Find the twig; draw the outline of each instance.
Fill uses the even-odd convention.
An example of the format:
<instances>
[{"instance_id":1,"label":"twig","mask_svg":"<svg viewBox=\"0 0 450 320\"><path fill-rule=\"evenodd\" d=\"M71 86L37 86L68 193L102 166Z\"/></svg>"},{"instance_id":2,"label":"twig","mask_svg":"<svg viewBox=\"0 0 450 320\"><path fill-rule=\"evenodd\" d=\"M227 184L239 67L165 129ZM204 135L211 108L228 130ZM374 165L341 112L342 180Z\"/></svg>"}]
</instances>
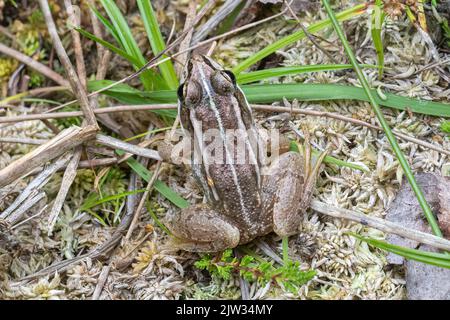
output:
<instances>
[{"instance_id":1,"label":"twig","mask_svg":"<svg viewBox=\"0 0 450 320\"><path fill-rule=\"evenodd\" d=\"M363 225L371 227L387 233L393 234L425 244L448 251L450 251L450 241L434 235L407 228L399 224L379 218L369 216L362 213L341 208L338 208L320 201L313 199L311 202L310 207L317 212L330 216L354 221Z\"/></svg>"},{"instance_id":2,"label":"twig","mask_svg":"<svg viewBox=\"0 0 450 320\"><path fill-rule=\"evenodd\" d=\"M70 26L75 56L78 77L82 85L85 90L87 89L86 75L85 64L80 36L80 34L73 27L80 27L79 17L76 16L74 10L71 0L64 0L64 2L68 16L71 26Z\"/></svg>"},{"instance_id":3,"label":"twig","mask_svg":"<svg viewBox=\"0 0 450 320\"><path fill-rule=\"evenodd\" d=\"M36 120L49 119L54 119L83 116L83 111L72 111L70 112L46 113L36 114L32 114L20 116L0 117L0 123L14 123L24 121ZM169 109L176 109L176 106L172 104L163 104L161 105L128 105L102 108L93 110L94 114L101 114L117 112L138 111L148 110Z\"/></svg>"},{"instance_id":4,"label":"twig","mask_svg":"<svg viewBox=\"0 0 450 320\"><path fill-rule=\"evenodd\" d=\"M50 87L38 88L27 91L22 92L12 96L7 97L2 100L0 100L0 106L4 106L4 105L20 99L29 96L36 96L41 94L45 94L52 93L56 91L70 91L70 87L56 86L52 86L54 87Z\"/></svg>"},{"instance_id":5,"label":"twig","mask_svg":"<svg viewBox=\"0 0 450 320\"><path fill-rule=\"evenodd\" d=\"M196 10L196 2L191 2L188 9L188 13L187 13L184 27L183 31L186 32L186 35L180 44L179 51L183 51L189 48L192 39L193 31L192 24L195 16ZM185 81L182 79L184 66L188 58L188 52L185 52L180 55L177 60L181 63L175 65L176 72L180 81Z\"/></svg>"},{"instance_id":6,"label":"twig","mask_svg":"<svg viewBox=\"0 0 450 320\"><path fill-rule=\"evenodd\" d=\"M321 51L332 61L337 64L339 63L335 58L314 39L314 37L307 29L302 23L298 17L292 9L289 3L293 1L287 2L289 1L283 0L284 3L291 14L301 28L304 33L312 44L314 45Z\"/></svg>"},{"instance_id":7,"label":"twig","mask_svg":"<svg viewBox=\"0 0 450 320\"><path fill-rule=\"evenodd\" d=\"M111 137L98 134L96 137L96 142L101 144L107 146L114 148L123 150L130 153L144 157L157 160L159 161L162 160L157 151L148 149L119 140Z\"/></svg>"},{"instance_id":8,"label":"twig","mask_svg":"<svg viewBox=\"0 0 450 320\"><path fill-rule=\"evenodd\" d=\"M47 195L43 192L39 192L34 196L30 198L25 202L18 207L14 212L2 221L2 223L6 223L6 225L10 226L14 226L14 224L21 220L24 214L46 196Z\"/></svg>"},{"instance_id":9,"label":"twig","mask_svg":"<svg viewBox=\"0 0 450 320\"><path fill-rule=\"evenodd\" d=\"M111 53L109 50L105 50L103 55L99 62L96 75L96 80L103 80L105 77L108 70L109 63L111 58Z\"/></svg>"},{"instance_id":10,"label":"twig","mask_svg":"<svg viewBox=\"0 0 450 320\"><path fill-rule=\"evenodd\" d=\"M61 155L65 152L79 145L88 139L95 136L97 129L91 126L80 128L75 126L64 130L58 135L53 138L46 143L38 147L29 153L13 162L6 167L0 170L0 188L6 186L22 176L30 172L34 169L55 158Z\"/></svg>"},{"instance_id":11,"label":"twig","mask_svg":"<svg viewBox=\"0 0 450 320\"><path fill-rule=\"evenodd\" d=\"M62 76L55 72L51 69L28 56L25 55L20 52L8 47L2 43L0 43L0 52L13 58L25 64L31 68L35 70L64 87L69 87L69 83Z\"/></svg>"},{"instance_id":12,"label":"twig","mask_svg":"<svg viewBox=\"0 0 450 320\"><path fill-rule=\"evenodd\" d=\"M321 116L352 123L358 125L370 128L379 131L383 131L382 127L365 122L361 120L351 118L341 115L333 113L320 111L311 110L303 109L299 109L266 105L252 105L251 108L257 111L270 112L282 112L315 116ZM422 140L420 140L397 131L393 131L394 135L406 141L408 141L439 152L450 156L450 151Z\"/></svg>"},{"instance_id":13,"label":"twig","mask_svg":"<svg viewBox=\"0 0 450 320\"><path fill-rule=\"evenodd\" d=\"M40 145L45 143L49 141L48 140L38 139L24 138L4 137L0 137L0 143L12 143L23 144Z\"/></svg>"},{"instance_id":14,"label":"twig","mask_svg":"<svg viewBox=\"0 0 450 320\"><path fill-rule=\"evenodd\" d=\"M99 128L94 114L88 100L86 91L76 73L64 48L58 34L47 0L39 0L39 1L53 45L60 60L68 76L71 87L73 92L80 104L80 106L84 114L87 125L95 127L98 131Z\"/></svg>"},{"instance_id":15,"label":"twig","mask_svg":"<svg viewBox=\"0 0 450 320\"><path fill-rule=\"evenodd\" d=\"M251 105L252 109L263 112L272 112L287 113L300 114L321 117L326 117L347 122L377 130L378 131L383 131L381 127L356 119L329 112L284 107L267 105ZM73 112L66 112L50 113L26 115L22 116L4 117L0 117L0 123L13 123L22 121L63 118L81 116L83 112L75 111ZM94 110L95 115L96 114L118 112L139 111L146 110L169 109L176 109L176 106L171 104L165 104L163 105L132 105L109 107ZM450 155L450 151L425 141L415 138L394 130L393 134L402 139L416 144L429 149L434 150L443 154Z\"/></svg>"},{"instance_id":16,"label":"twig","mask_svg":"<svg viewBox=\"0 0 450 320\"><path fill-rule=\"evenodd\" d=\"M65 155L53 163L46 167L29 183L19 196L17 196L13 203L5 210L0 214L0 219L6 219L23 203L27 201L27 199L34 197L38 192L47 182L54 173L60 168L66 164L69 159L69 155Z\"/></svg>"},{"instance_id":17,"label":"twig","mask_svg":"<svg viewBox=\"0 0 450 320\"><path fill-rule=\"evenodd\" d=\"M80 161L78 165L77 170L89 168L91 169L91 168L103 166L109 166L113 165L118 164L118 158L102 158L100 159L93 159ZM42 168L36 168L28 174L30 176L38 174L42 171ZM58 173L60 171L65 171L67 167L63 166L62 168L58 169Z\"/></svg>"},{"instance_id":18,"label":"twig","mask_svg":"<svg viewBox=\"0 0 450 320\"><path fill-rule=\"evenodd\" d=\"M143 194L136 210L135 211L132 221L125 237L125 241L129 240L136 225L141 212L147 199L149 194L152 189L155 182L156 181L160 171L161 167L162 161L158 161L157 164L156 168L151 178L146 187L144 194Z\"/></svg>"},{"instance_id":19,"label":"twig","mask_svg":"<svg viewBox=\"0 0 450 320\"><path fill-rule=\"evenodd\" d=\"M92 296L92 300L98 300L105 284L108 278L110 272L111 266L111 264L109 264L105 266L104 265L101 272L98 278L96 287Z\"/></svg>"},{"instance_id":20,"label":"twig","mask_svg":"<svg viewBox=\"0 0 450 320\"><path fill-rule=\"evenodd\" d=\"M39 216L46 210L48 206L46 204L38 213L34 215L29 217L30 218L25 219L22 221L14 225L10 228L12 230L29 221Z\"/></svg>"},{"instance_id":21,"label":"twig","mask_svg":"<svg viewBox=\"0 0 450 320\"><path fill-rule=\"evenodd\" d=\"M59 190L51 210L48 219L48 232L49 237L52 234L53 228L56 222L65 200L68 192L76 176L80 158L81 158L82 148L80 145L75 150L71 159L67 166L62 179L61 186Z\"/></svg>"},{"instance_id":22,"label":"twig","mask_svg":"<svg viewBox=\"0 0 450 320\"><path fill-rule=\"evenodd\" d=\"M90 17L93 29L94 35L98 38L102 39L103 38L102 31L99 21L93 10L88 10L89 12ZM98 63L100 64L100 62L104 57L105 52L107 51L101 44L96 42ZM88 0L88 4L90 7L95 8L95 2L91 0Z\"/></svg>"},{"instance_id":23,"label":"twig","mask_svg":"<svg viewBox=\"0 0 450 320\"><path fill-rule=\"evenodd\" d=\"M200 27L193 37L192 42L195 44L207 37L209 33L213 31L215 27L233 11L243 0L227 0L217 11L213 16Z\"/></svg>"}]
</instances>

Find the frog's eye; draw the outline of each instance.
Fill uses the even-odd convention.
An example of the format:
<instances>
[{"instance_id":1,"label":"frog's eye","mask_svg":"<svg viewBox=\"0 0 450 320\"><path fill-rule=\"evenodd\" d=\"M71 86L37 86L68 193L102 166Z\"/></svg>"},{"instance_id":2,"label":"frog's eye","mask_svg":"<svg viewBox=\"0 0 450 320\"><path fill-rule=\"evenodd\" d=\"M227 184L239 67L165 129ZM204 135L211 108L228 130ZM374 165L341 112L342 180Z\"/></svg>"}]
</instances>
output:
<instances>
[{"instance_id":1,"label":"frog's eye","mask_svg":"<svg viewBox=\"0 0 450 320\"><path fill-rule=\"evenodd\" d=\"M203 92L201 86L195 81L191 80L186 84L184 86L184 99L185 103L189 106L197 104L201 99L202 97Z\"/></svg>"},{"instance_id":2,"label":"frog's eye","mask_svg":"<svg viewBox=\"0 0 450 320\"><path fill-rule=\"evenodd\" d=\"M177 90L177 94L179 101L183 101L184 97L183 90L184 92L184 87L185 83L184 83L180 84L180 85Z\"/></svg>"},{"instance_id":3,"label":"frog's eye","mask_svg":"<svg viewBox=\"0 0 450 320\"><path fill-rule=\"evenodd\" d=\"M219 94L224 95L231 94L233 93L235 89L235 85L233 80L234 79L230 77L228 73L224 72L217 72L212 76L211 80L211 84L214 90Z\"/></svg>"},{"instance_id":4,"label":"frog's eye","mask_svg":"<svg viewBox=\"0 0 450 320\"><path fill-rule=\"evenodd\" d=\"M235 85L236 85L236 78L233 72L229 70L225 70L223 71L226 75L227 76L228 76L231 82Z\"/></svg>"}]
</instances>

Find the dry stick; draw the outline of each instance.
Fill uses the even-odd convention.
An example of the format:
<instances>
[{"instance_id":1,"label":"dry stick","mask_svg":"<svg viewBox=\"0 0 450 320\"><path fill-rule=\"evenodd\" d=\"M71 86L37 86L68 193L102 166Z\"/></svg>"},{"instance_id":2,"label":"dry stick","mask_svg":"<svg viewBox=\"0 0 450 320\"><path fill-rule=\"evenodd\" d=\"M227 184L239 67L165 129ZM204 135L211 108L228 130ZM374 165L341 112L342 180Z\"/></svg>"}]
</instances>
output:
<instances>
[{"instance_id":1,"label":"dry stick","mask_svg":"<svg viewBox=\"0 0 450 320\"><path fill-rule=\"evenodd\" d=\"M108 70L109 63L111 58L111 51L107 50L104 50L104 53L102 57L99 61L99 64L97 70L96 76L96 80L103 80L105 77Z\"/></svg>"},{"instance_id":2,"label":"dry stick","mask_svg":"<svg viewBox=\"0 0 450 320\"><path fill-rule=\"evenodd\" d=\"M251 105L252 109L257 111L266 112L293 113L314 116L321 116L343 121L370 128L378 131L382 131L381 127L360 120L329 112L303 109L299 109L268 105ZM79 116L84 115L79 111L72 112L68 112L48 113L9 117L0 117L0 123L13 123L21 121L63 118ZM170 104L164 104L162 105L129 105L103 108L94 110L95 114L118 112L164 109L175 109L177 106ZM393 130L394 135L402 139L444 154L450 155L450 151L430 143Z\"/></svg>"},{"instance_id":3,"label":"dry stick","mask_svg":"<svg viewBox=\"0 0 450 320\"><path fill-rule=\"evenodd\" d=\"M38 213L16 224L9 229L13 230L14 229L39 216L47 209L48 205L45 205Z\"/></svg>"},{"instance_id":4,"label":"dry stick","mask_svg":"<svg viewBox=\"0 0 450 320\"><path fill-rule=\"evenodd\" d=\"M71 33L73 44L76 62L77 71L78 77L85 91L87 87L86 79L86 75L85 64L80 36L80 34L73 27L80 27L80 20L79 22L80 17L75 15L75 12L71 0L64 0L64 2L70 23Z\"/></svg>"},{"instance_id":5,"label":"dry stick","mask_svg":"<svg viewBox=\"0 0 450 320\"><path fill-rule=\"evenodd\" d=\"M405 238L409 239L441 249L448 251L450 251L450 241L440 237L435 236L431 234L408 228L396 223L382 219L365 215L365 214L358 212L341 208L338 208L320 201L313 199L311 202L310 207L314 210L328 216L354 221L363 225L371 227L390 234L395 234Z\"/></svg>"},{"instance_id":6,"label":"dry stick","mask_svg":"<svg viewBox=\"0 0 450 320\"><path fill-rule=\"evenodd\" d=\"M46 193L41 191L36 195L30 198L25 202L18 207L12 214L5 219L3 223L7 222L6 223L7 225L12 226L16 223L21 220L21 219L30 208L31 208L41 200L45 198L46 194L44 194Z\"/></svg>"},{"instance_id":7,"label":"dry stick","mask_svg":"<svg viewBox=\"0 0 450 320\"><path fill-rule=\"evenodd\" d=\"M107 50L101 45L97 42L97 52L98 60L96 76L96 80L102 80L105 78L108 68L111 56L111 51ZM105 126L112 131L124 137L128 137L133 135L130 129L118 123L109 115L105 115L107 114L98 117L99 121ZM102 39L103 37L102 30L98 19L93 10L89 10L90 14L91 21L93 26L94 34L97 38ZM98 96L92 96L90 100L94 109L98 107ZM93 8L95 8L95 3L89 0L89 5Z\"/></svg>"},{"instance_id":8,"label":"dry stick","mask_svg":"<svg viewBox=\"0 0 450 320\"><path fill-rule=\"evenodd\" d=\"M285 112L289 113L309 115L314 116L322 116L338 120L349 122L358 125L367 127L379 131L383 131L381 127L365 122L361 120L351 118L341 115L328 112L317 111L313 110L299 109L295 109L284 107L275 106L267 105L251 105L252 109L257 111L268 112ZM411 142L447 155L450 155L450 151L422 140L418 139L396 131L393 131L394 135L404 140Z\"/></svg>"},{"instance_id":9,"label":"dry stick","mask_svg":"<svg viewBox=\"0 0 450 320\"><path fill-rule=\"evenodd\" d=\"M218 24L230 14L243 0L227 0L217 11L210 19L203 24L195 34L192 40L193 44L197 43L207 37L210 32L214 30Z\"/></svg>"},{"instance_id":10,"label":"dry stick","mask_svg":"<svg viewBox=\"0 0 450 320\"><path fill-rule=\"evenodd\" d=\"M109 166L123 163L135 154L127 152L119 158L113 157L107 158L95 159L80 161L77 169L91 168L95 167L104 166ZM151 139L149 140L145 140L139 143L137 146L145 148L155 142L155 139ZM31 172L27 175L34 175L39 174L42 170L42 168L37 168ZM58 169L58 171L66 170L66 167L62 167L61 169Z\"/></svg>"},{"instance_id":11,"label":"dry stick","mask_svg":"<svg viewBox=\"0 0 450 320\"><path fill-rule=\"evenodd\" d=\"M102 39L103 37L102 30L98 19L93 10L88 10L90 15L90 19L92 24L94 34L97 38ZM107 51L100 43L96 42L97 49L97 53L98 61L100 61L103 59L105 51ZM93 8L95 8L95 2L91 0L88 0L88 5Z\"/></svg>"},{"instance_id":12,"label":"dry stick","mask_svg":"<svg viewBox=\"0 0 450 320\"><path fill-rule=\"evenodd\" d=\"M150 180L147 185L144 193L138 205L137 209L136 209L132 220L126 235L125 237L125 241L129 240L134 230L141 212L143 208L148 196L151 191L156 180L159 175L159 174L161 167L162 161L158 161L157 164L156 168Z\"/></svg>"},{"instance_id":13,"label":"dry stick","mask_svg":"<svg viewBox=\"0 0 450 320\"><path fill-rule=\"evenodd\" d=\"M64 87L69 87L69 83L62 76L55 72L51 69L28 56L23 54L20 52L8 47L2 43L0 43L0 52L13 58L23 63L54 81L60 85Z\"/></svg>"},{"instance_id":14,"label":"dry stick","mask_svg":"<svg viewBox=\"0 0 450 320\"><path fill-rule=\"evenodd\" d=\"M4 106L4 105L28 96L36 96L38 95L52 93L58 91L67 91L71 89L69 87L57 86L53 86L51 87L38 88L27 91L24 91L15 95L7 97L2 100L0 100L0 106Z\"/></svg>"},{"instance_id":15,"label":"dry stick","mask_svg":"<svg viewBox=\"0 0 450 320\"><path fill-rule=\"evenodd\" d=\"M314 45L320 50L332 61L337 64L339 63L329 52L320 45L318 43L314 38L314 37L301 22L297 15L295 13L292 9L289 2L285 0L283 1L286 6L288 10L301 28L304 33L312 44Z\"/></svg>"},{"instance_id":16,"label":"dry stick","mask_svg":"<svg viewBox=\"0 0 450 320\"><path fill-rule=\"evenodd\" d=\"M98 300L109 275L110 270L111 268L111 264L107 264L109 265L103 266L103 267L97 281L97 285L96 286L93 294L91 299L94 300Z\"/></svg>"},{"instance_id":17,"label":"dry stick","mask_svg":"<svg viewBox=\"0 0 450 320\"><path fill-rule=\"evenodd\" d=\"M123 150L127 152L147 158L154 159L159 161L162 160L157 151L145 148L125 142L121 140L107 136L102 135L98 134L96 137L96 142L101 144L107 146L114 148Z\"/></svg>"},{"instance_id":18,"label":"dry stick","mask_svg":"<svg viewBox=\"0 0 450 320\"><path fill-rule=\"evenodd\" d=\"M1 188L11 183L17 179L29 173L34 169L55 158L61 155L65 152L79 145L88 139L94 137L97 130L97 128L90 126L80 128L75 126L64 130L58 135L53 138L46 143L40 146L24 156L16 160L0 171L0 188Z\"/></svg>"},{"instance_id":19,"label":"dry stick","mask_svg":"<svg viewBox=\"0 0 450 320\"><path fill-rule=\"evenodd\" d=\"M118 158L100 158L102 159L98 159L84 160L79 162L77 169L85 169L87 168L92 169L93 167L108 166L118 164ZM39 174L42 170L42 168L36 168L36 169L32 171L28 174L29 176ZM63 166L63 167L57 170L57 172L64 171L66 170L67 166Z\"/></svg>"},{"instance_id":20,"label":"dry stick","mask_svg":"<svg viewBox=\"0 0 450 320\"><path fill-rule=\"evenodd\" d=\"M180 44L179 51L185 51L190 45L192 39L193 31L192 24L195 16L196 10L196 2L191 2L189 6L188 13L187 13L184 27L183 32L186 32L186 35ZM179 78L182 82L183 72L184 66L188 58L188 52L184 52L179 56L178 60L180 63L175 65L176 72Z\"/></svg>"},{"instance_id":21,"label":"dry stick","mask_svg":"<svg viewBox=\"0 0 450 320\"><path fill-rule=\"evenodd\" d=\"M68 192L77 174L77 169L82 152L82 147L78 146L75 150L71 159L67 166L62 179L61 186L59 190L51 210L48 219L48 236L51 236L53 229L63 205L66 198Z\"/></svg>"},{"instance_id":22,"label":"dry stick","mask_svg":"<svg viewBox=\"0 0 450 320\"><path fill-rule=\"evenodd\" d=\"M184 50L180 50L172 55L168 55L167 52L174 48L181 39L183 39L189 30L184 31L176 40L148 62L140 69L134 73L103 88L93 92L87 96L93 96L110 89L115 86L133 79L139 76L143 72L148 69L151 69L159 65L180 55L210 43L227 37L233 34L243 31L279 17L286 13L288 10L287 8L279 13L252 23L248 24L225 33L211 38L201 42ZM73 104L78 101L73 100L47 111L48 112L52 112ZM192 23L194 27L199 20L199 17L202 17L202 11L196 17ZM165 54L167 57L156 62L155 61ZM201 9L205 9L206 6Z\"/></svg>"},{"instance_id":23,"label":"dry stick","mask_svg":"<svg viewBox=\"0 0 450 320\"><path fill-rule=\"evenodd\" d=\"M48 140L38 139L24 138L4 137L0 137L0 144L3 143L12 143L23 144L40 145L45 143L49 141Z\"/></svg>"},{"instance_id":24,"label":"dry stick","mask_svg":"<svg viewBox=\"0 0 450 320\"><path fill-rule=\"evenodd\" d=\"M76 117L83 116L83 111L71 111L69 112L43 113L39 114L32 114L20 116L0 117L0 123L14 123L24 121L34 120L51 119L56 119L72 117ZM155 110L162 109L167 110L176 109L176 106L173 104L163 104L159 105L128 105L113 107L108 107L99 109L95 109L92 111L96 114L101 114L117 112L141 111L150 110Z\"/></svg>"},{"instance_id":25,"label":"dry stick","mask_svg":"<svg viewBox=\"0 0 450 320\"><path fill-rule=\"evenodd\" d=\"M47 182L56 171L60 168L66 164L69 159L68 155L65 155L49 165L44 168L34 179L30 181L24 189L15 199L11 205L0 214L0 219L5 219L15 211L22 203L27 201L27 199L34 197L38 192Z\"/></svg>"},{"instance_id":26,"label":"dry stick","mask_svg":"<svg viewBox=\"0 0 450 320\"><path fill-rule=\"evenodd\" d=\"M92 126L99 130L99 128L94 114L88 100L86 92L76 73L64 48L58 34L47 0L39 0L39 1L53 45L62 64L69 78L69 81L73 92L77 98L80 104L80 106L84 114L87 125Z\"/></svg>"}]
</instances>

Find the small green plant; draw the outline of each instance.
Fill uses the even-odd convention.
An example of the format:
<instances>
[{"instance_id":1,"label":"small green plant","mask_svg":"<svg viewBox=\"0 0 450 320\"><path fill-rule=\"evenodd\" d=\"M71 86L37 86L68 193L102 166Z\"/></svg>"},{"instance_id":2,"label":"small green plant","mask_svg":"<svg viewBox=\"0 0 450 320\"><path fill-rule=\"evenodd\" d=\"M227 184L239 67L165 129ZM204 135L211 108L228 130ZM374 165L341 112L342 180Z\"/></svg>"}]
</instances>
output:
<instances>
[{"instance_id":1,"label":"small green plant","mask_svg":"<svg viewBox=\"0 0 450 320\"><path fill-rule=\"evenodd\" d=\"M443 121L440 125L441 132L442 131L446 133L450 133L450 121Z\"/></svg>"},{"instance_id":2,"label":"small green plant","mask_svg":"<svg viewBox=\"0 0 450 320\"><path fill-rule=\"evenodd\" d=\"M258 259L250 255L246 255L239 259L233 255L232 249L226 249L220 257L215 257L208 254L201 256L203 257L194 264L198 269L208 271L214 277L226 280L230 279L233 274L238 274L251 283L256 281L263 285L271 282L293 293L297 292L299 288L313 278L316 274L315 270L301 271L299 262L289 260L283 265L279 267L275 267L272 262L266 261L260 258Z\"/></svg>"},{"instance_id":3,"label":"small green plant","mask_svg":"<svg viewBox=\"0 0 450 320\"><path fill-rule=\"evenodd\" d=\"M442 19L441 23L441 27L444 33L444 38L445 36L447 46L450 47L450 27L447 19Z\"/></svg>"}]
</instances>

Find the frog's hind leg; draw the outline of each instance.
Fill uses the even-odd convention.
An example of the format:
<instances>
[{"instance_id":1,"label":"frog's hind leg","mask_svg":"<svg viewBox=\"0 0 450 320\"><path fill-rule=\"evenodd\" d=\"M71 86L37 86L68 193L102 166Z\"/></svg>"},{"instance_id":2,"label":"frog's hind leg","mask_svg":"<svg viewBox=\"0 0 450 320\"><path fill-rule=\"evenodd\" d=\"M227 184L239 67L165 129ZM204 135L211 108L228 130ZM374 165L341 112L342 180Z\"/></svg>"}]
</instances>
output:
<instances>
[{"instance_id":1,"label":"frog's hind leg","mask_svg":"<svg viewBox=\"0 0 450 320\"><path fill-rule=\"evenodd\" d=\"M263 186L263 194L265 194L265 200L264 205L272 215L273 221L273 229L279 236L288 236L296 233L300 224L304 212L309 206L315 184L316 178L318 172L325 153L321 154L312 168L311 165L310 150L305 150L305 157L296 152L288 152L281 155L270 167Z\"/></svg>"},{"instance_id":2,"label":"frog's hind leg","mask_svg":"<svg viewBox=\"0 0 450 320\"><path fill-rule=\"evenodd\" d=\"M173 235L170 245L182 250L194 252L213 252L222 251L229 248L234 248L239 244L240 234L239 230L224 218L221 214L205 205L197 205L182 210L180 214L178 214L169 221L165 221L166 225Z\"/></svg>"}]
</instances>

